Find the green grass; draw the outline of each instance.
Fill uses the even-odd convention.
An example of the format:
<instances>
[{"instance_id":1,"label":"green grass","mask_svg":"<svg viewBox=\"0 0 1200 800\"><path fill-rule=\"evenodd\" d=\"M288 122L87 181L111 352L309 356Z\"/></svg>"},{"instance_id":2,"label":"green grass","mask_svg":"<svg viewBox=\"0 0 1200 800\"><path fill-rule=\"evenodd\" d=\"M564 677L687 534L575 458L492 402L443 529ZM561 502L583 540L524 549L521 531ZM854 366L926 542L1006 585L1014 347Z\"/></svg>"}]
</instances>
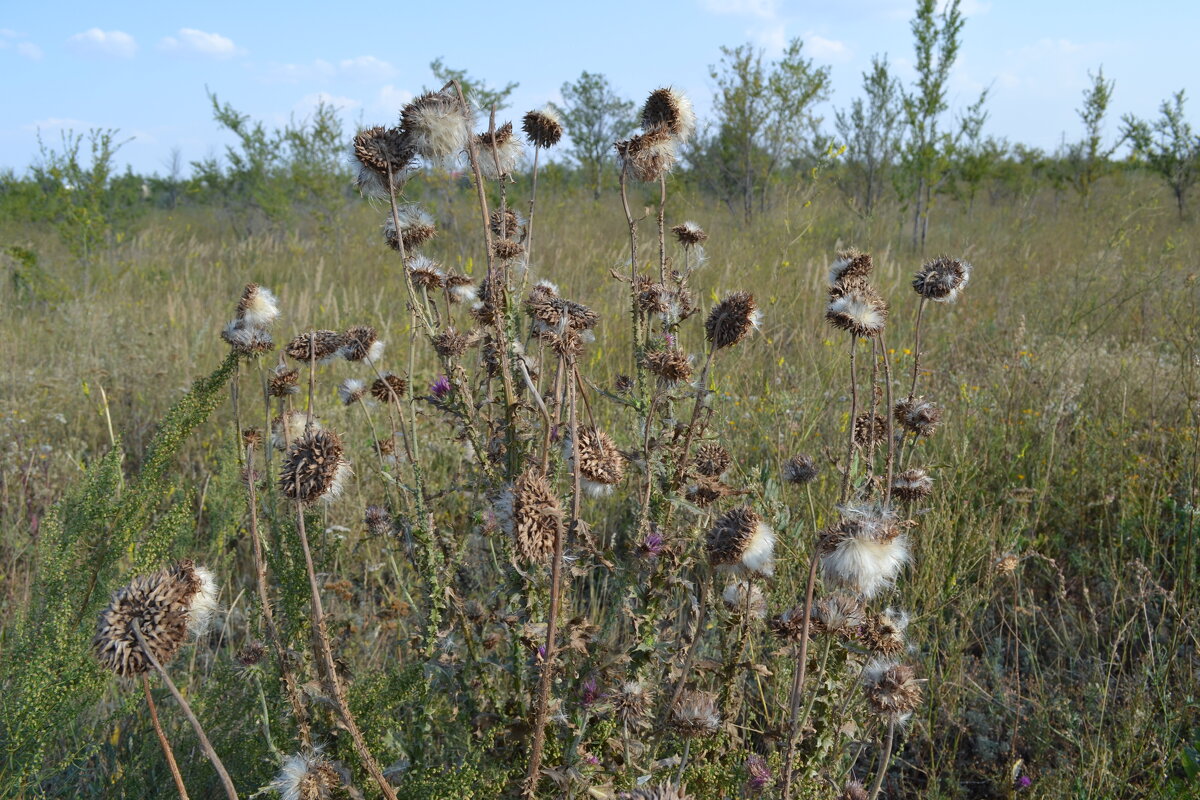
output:
<instances>
[{"instance_id":1,"label":"green grass","mask_svg":"<svg viewBox=\"0 0 1200 800\"><path fill-rule=\"evenodd\" d=\"M1010 797L1015 762L1034 782L1022 795L1060 798L1191 797L1200 792L1200 656L1197 652L1196 506L1200 499L1199 229L1179 220L1161 187L1129 175L1108 178L1088 212L1051 192L978 203L970 214L948 201L934 208L928 253L962 256L976 269L960 302L927 309L923 390L946 406L946 423L916 454L934 472L937 489L916 533L916 561L899 586L928 700L901 737L888 797ZM146 450L157 425L195 377L214 371L227 351L218 335L244 282L257 280L281 297L280 340L307 328L375 324L389 345L385 367L406 370L408 318L396 257L379 240L380 210L349 206L335 228L245 236L217 210L153 214L132 236L86 266L69 257L50 229L0 227L0 241L36 252L36 271L12 258L0 293L0 663L10 656L31 595L39 535L51 508L119 440L126 447L125 475L158 466ZM681 192L668 199L667 224L694 218L709 232L708 262L696 280L704 308L730 289L754 291L766 316L761 333L716 362L718 436L735 453L734 485L744 486L777 523L779 572L767 593L772 614L802 600L808 543L833 512L838 480L828 467L809 495L778 485L779 466L793 453L840 454L846 422L845 346L823 322L825 271L835 249L852 244L875 254L877 282L893 303L887 338L902 386L912 365L914 297L907 283L922 257L910 251L898 209L858 220L826 186L813 195L799 188L749 226L701 196ZM496 781L521 777L520 730L488 725L491 678L460 669L462 630L424 670L435 693L423 694L419 653L407 640L421 634L424 584L407 562L403 544L367 537L361 511L381 497L362 415L339 406L334 388L351 366L338 363L323 370L317 403L326 424L348 434L358 475L347 496L316 522L332 627L353 678L352 701L383 765L404 763L408 796L496 796ZM290 726L277 687L238 670L232 656L257 630L250 548L234 450L232 409L226 401L172 457L173 484L189 508L167 553L204 560L221 576L227 621L219 636L186 651L174 668L245 797L270 780L277 766L264 739L260 707L267 706L276 747L291 752ZM608 274L628 259L620 200L567 193L540 198L532 273L596 310L602 320L581 367L602 388L630 369L627 291ZM46 724L57 731L39 791L61 797L161 797L171 782L137 694L105 680L89 706ZM516 585L484 523L485 499L468 491L445 497L445 526L466 538L453 601L496 608ZM427 251L447 265L482 276L482 241L471 196L465 191L429 205L444 230ZM622 627L621 586L592 576L578 580L564 620L583 613L604 632ZM160 705L194 797L218 790L185 722L164 698ZM419 423L435 465L432 483L466 485L460 449L428 408ZM699 794L739 784L745 752L719 753L692 753L691 787ZM285 610L302 619L306 588L280 533L276 572ZM586 508L600 542L621 542L630 504L619 496ZM789 681L786 671L761 683L767 719L778 719ZM592 401L622 447L635 448L637 431L607 404ZM551 733L546 764L554 767L572 752L573 735ZM441 371L425 352L411 378L423 390ZM253 414L258 368L250 365L241 384ZM767 635L753 638L751 656L766 663L774 646ZM643 258L653 258L653 211L642 226ZM695 354L703 345L694 319L680 343ZM802 797L832 797L815 776ZM452 783L441 771L446 764L469 765ZM1020 557L1014 572L996 569L1005 553ZM297 649L306 649L302 623L290 631ZM598 753L606 737L590 729ZM588 773L597 786L614 777ZM333 752L353 761L342 741Z\"/></svg>"}]
</instances>

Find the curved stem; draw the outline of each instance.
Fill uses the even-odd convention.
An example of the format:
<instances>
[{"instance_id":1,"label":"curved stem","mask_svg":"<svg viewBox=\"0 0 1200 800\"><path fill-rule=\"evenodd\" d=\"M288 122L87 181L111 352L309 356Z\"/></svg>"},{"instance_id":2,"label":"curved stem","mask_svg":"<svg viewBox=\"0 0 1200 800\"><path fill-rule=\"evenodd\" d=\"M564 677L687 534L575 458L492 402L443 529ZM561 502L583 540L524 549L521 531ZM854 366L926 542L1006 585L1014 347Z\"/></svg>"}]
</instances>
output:
<instances>
[{"instance_id":1,"label":"curved stem","mask_svg":"<svg viewBox=\"0 0 1200 800\"><path fill-rule=\"evenodd\" d=\"M237 800L238 796L231 779L223 764L213 748L205 732L190 707L148 645L138 623L129 626L136 638L143 653L166 685L192 726L203 751L218 773L229 800Z\"/></svg>"},{"instance_id":2,"label":"curved stem","mask_svg":"<svg viewBox=\"0 0 1200 800\"><path fill-rule=\"evenodd\" d=\"M787 756L784 762L783 789L783 799L787 800L790 796L795 749L800 733L799 720L800 700L807 669L807 656L813 599L817 571L819 563L819 546L813 550L807 583L800 642L796 665L794 669L790 703L791 713Z\"/></svg>"},{"instance_id":3,"label":"curved stem","mask_svg":"<svg viewBox=\"0 0 1200 800\"><path fill-rule=\"evenodd\" d=\"M161 725L157 712L156 706L151 695L147 676L143 673L141 677L141 682L153 725L166 759L181 800L190 800L170 744Z\"/></svg>"},{"instance_id":4,"label":"curved stem","mask_svg":"<svg viewBox=\"0 0 1200 800\"><path fill-rule=\"evenodd\" d=\"M920 346L921 336L921 329L923 317L923 312L927 299L923 297L919 304L915 326L913 360L912 380L908 397L910 400L914 398L917 384L919 366L921 354Z\"/></svg>"}]
</instances>

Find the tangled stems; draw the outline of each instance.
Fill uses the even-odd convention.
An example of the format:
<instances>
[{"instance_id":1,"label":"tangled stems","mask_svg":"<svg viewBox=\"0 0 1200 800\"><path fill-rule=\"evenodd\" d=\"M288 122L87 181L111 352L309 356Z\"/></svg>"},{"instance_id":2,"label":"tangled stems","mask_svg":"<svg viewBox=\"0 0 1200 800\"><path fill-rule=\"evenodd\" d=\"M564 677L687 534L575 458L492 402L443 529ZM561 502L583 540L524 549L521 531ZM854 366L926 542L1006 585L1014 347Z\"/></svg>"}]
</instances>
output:
<instances>
[{"instance_id":1,"label":"tangled stems","mask_svg":"<svg viewBox=\"0 0 1200 800\"><path fill-rule=\"evenodd\" d=\"M162 679L192 726L203 751L216 770L229 800L239 800L236 790L228 773L212 746L205 732L186 701L148 645L138 623L129 626L147 660ZM393 796L390 800L396 800Z\"/></svg>"}]
</instances>

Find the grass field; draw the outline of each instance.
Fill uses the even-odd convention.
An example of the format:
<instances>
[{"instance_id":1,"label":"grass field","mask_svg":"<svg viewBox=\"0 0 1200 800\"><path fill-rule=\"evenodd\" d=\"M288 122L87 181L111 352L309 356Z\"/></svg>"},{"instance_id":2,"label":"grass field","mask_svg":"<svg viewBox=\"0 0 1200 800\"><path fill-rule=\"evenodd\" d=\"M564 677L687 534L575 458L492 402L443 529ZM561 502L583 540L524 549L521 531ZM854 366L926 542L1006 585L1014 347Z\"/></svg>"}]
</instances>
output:
<instances>
[{"instance_id":1,"label":"grass field","mask_svg":"<svg viewBox=\"0 0 1200 800\"><path fill-rule=\"evenodd\" d=\"M921 390L945 406L944 426L915 450L936 481L933 496L915 513L915 557L896 590L910 616L908 659L924 682L924 701L900 733L884 787L887 797L1191 798L1200 794L1200 671L1196 505L1200 500L1200 228L1179 219L1164 189L1134 174L1107 177L1086 212L1072 195L1043 190L964 208L947 199L934 207L926 255L951 254L975 265L961 300L925 309ZM229 350L219 336L248 280L270 287L280 298L279 343L304 330L371 324L388 344L381 365L408 376L419 395L444 371L427 349L409 358L410 318L400 264L378 233L383 209L350 203L331 225L248 235L225 211L197 208L151 214L131 235L85 265L70 257L51 229L0 224L0 241L36 251L36 269L10 258L0 295L0 654L7 758L0 761L0 791L16 796L153 798L170 796L171 780L139 690L103 674L87 652L96 614L131 574L186 556L210 567L221 585L217 631L184 649L171 669L244 797L267 785L296 746L294 723L271 660L240 667L234 655L261 634L245 491L239 477L233 408L223 387L213 414L182 442L140 523L156 535L153 549L134 531L78 614L56 620L57 641L81 643L78 653L44 653L28 642L30 609L44 608L46 520L75 516L103 529L122 520L85 518L99 497L50 510L119 441L125 453L113 498L154 458L146 450L159 423L195 378L216 370ZM344 434L356 472L343 499L311 517L329 626L356 714L373 752L408 797L497 797L520 786L537 672L523 641L546 617L545 576L509 565L489 510L494 502L439 407L422 402L412 431L426 455L435 518L449 564L444 615L432 650L426 651L428 585L410 533L379 537L364 528L364 508L389 498L365 413L338 402L337 382L364 369L338 362L319 369L314 402L325 425ZM680 330L680 347L703 354L702 315L729 290L754 292L764 316L760 331L715 362L712 437L734 454L728 480L778 531L776 576L763 584L770 617L802 601L813 537L835 513L848 419L845 337L824 324L828 265L850 244L874 254L875 283L893 305L886 334L898 393L908 389L917 299L908 284L924 257L913 252L898 208L860 220L826 184L781 192L772 208L748 225L700 194L672 188L666 223L696 220L708 231L707 260L693 282L703 310ZM666 576L629 566L640 475L634 465L614 495L583 505L598 552L578 550L561 620L587 617L590 641L564 654L547 738L545 795L610 797L642 776L674 777L683 740L657 730L634 757L612 716L576 708L581 687L625 673L630 652L667 664L693 616L691 583L670 586L651 617L640 589ZM628 288L609 273L628 269L628 232L618 196L563 191L539 196L531 279L546 278L599 315L596 338L580 357L595 420L625 449L641 447L637 419L606 397L619 374L632 372ZM793 658L765 626L716 607L698 652L698 683L720 689L730 715L718 736L690 743L684 778L696 797L752 796L746 757L758 753L778 779ZM816 696L814 715L842 727L818 725L805 737L795 797L834 798L847 774L870 782L880 729L845 720L836 707L855 679L839 648ZM296 651L308 650L307 585L286 544L293 527L272 495L261 500L278 609ZM473 190L432 193L426 206L442 228L425 253L478 279L486 268ZM321 689L318 665L300 656L318 739L366 797L378 796ZM156 689L159 711L193 797L220 796L214 772L169 696ZM242 425L265 425L260 383L275 355L240 365ZM798 490L779 480L783 462L805 452L824 466L816 482ZM641 260L656 263L655 190L644 195ZM100 553L81 549L60 585L75 588ZM14 662L32 652L59 665L35 682ZM702 515L675 530L683 554L712 521ZM521 183L510 200L524 209ZM651 630L627 631L631 617Z\"/></svg>"}]
</instances>

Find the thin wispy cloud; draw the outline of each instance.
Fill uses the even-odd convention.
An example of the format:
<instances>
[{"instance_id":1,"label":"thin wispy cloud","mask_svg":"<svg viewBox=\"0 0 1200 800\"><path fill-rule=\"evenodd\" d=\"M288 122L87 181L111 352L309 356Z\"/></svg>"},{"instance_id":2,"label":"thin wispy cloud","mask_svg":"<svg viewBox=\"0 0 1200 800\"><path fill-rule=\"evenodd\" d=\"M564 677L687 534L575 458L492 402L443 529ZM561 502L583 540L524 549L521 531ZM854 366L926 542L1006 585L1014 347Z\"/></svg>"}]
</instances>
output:
<instances>
[{"instance_id":1,"label":"thin wispy cloud","mask_svg":"<svg viewBox=\"0 0 1200 800\"><path fill-rule=\"evenodd\" d=\"M171 53L200 56L217 59L228 59L243 52L231 39L222 35L191 28L181 28L176 35L164 37L159 43L159 49Z\"/></svg>"},{"instance_id":2,"label":"thin wispy cloud","mask_svg":"<svg viewBox=\"0 0 1200 800\"><path fill-rule=\"evenodd\" d=\"M342 60L338 64L338 71L340 75L351 79L370 81L380 81L394 77L397 73L397 69L391 64L372 55L365 55L354 58Z\"/></svg>"},{"instance_id":3,"label":"thin wispy cloud","mask_svg":"<svg viewBox=\"0 0 1200 800\"><path fill-rule=\"evenodd\" d=\"M371 82L385 81L396 76L399 71L388 62L371 55L365 55L334 62L319 58L304 64L269 64L262 76L262 80L268 83L308 83L342 78L348 80Z\"/></svg>"},{"instance_id":4,"label":"thin wispy cloud","mask_svg":"<svg viewBox=\"0 0 1200 800\"><path fill-rule=\"evenodd\" d=\"M31 60L41 60L44 54L39 46L31 42L19 42L15 47L16 52L20 55Z\"/></svg>"},{"instance_id":5,"label":"thin wispy cloud","mask_svg":"<svg viewBox=\"0 0 1200 800\"><path fill-rule=\"evenodd\" d=\"M772 19L777 16L779 5L778 0L702 0L702 6L710 12L720 14L750 16L766 19Z\"/></svg>"},{"instance_id":6,"label":"thin wispy cloud","mask_svg":"<svg viewBox=\"0 0 1200 800\"><path fill-rule=\"evenodd\" d=\"M22 57L32 60L41 60L44 54L40 47L32 42L24 40L26 35L11 29L0 29L0 50L12 50Z\"/></svg>"},{"instance_id":7,"label":"thin wispy cloud","mask_svg":"<svg viewBox=\"0 0 1200 800\"><path fill-rule=\"evenodd\" d=\"M57 130L62 131L73 129L83 129L91 127L89 123L81 120L72 118L51 117L32 122L21 127L25 130L34 132L39 131Z\"/></svg>"},{"instance_id":8,"label":"thin wispy cloud","mask_svg":"<svg viewBox=\"0 0 1200 800\"><path fill-rule=\"evenodd\" d=\"M129 59L135 56L138 48L134 37L129 34L119 30L105 31L99 28L92 28L86 31L73 35L67 39L68 46L75 52L81 55Z\"/></svg>"},{"instance_id":9,"label":"thin wispy cloud","mask_svg":"<svg viewBox=\"0 0 1200 800\"><path fill-rule=\"evenodd\" d=\"M849 61L853 54L848 45L843 41L827 38L808 32L803 38L805 52L807 56L822 61L841 63Z\"/></svg>"}]
</instances>

